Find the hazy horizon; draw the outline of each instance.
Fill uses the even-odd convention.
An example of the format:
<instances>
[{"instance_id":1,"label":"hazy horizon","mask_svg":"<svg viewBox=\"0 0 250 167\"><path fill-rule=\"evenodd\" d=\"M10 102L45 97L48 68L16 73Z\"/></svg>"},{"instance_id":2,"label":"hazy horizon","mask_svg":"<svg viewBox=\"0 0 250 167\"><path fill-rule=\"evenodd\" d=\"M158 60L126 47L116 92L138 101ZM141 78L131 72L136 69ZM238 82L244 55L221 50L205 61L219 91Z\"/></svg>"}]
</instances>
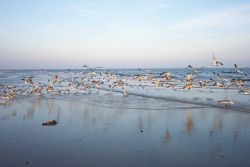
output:
<instances>
[{"instance_id":1,"label":"hazy horizon","mask_svg":"<svg viewBox=\"0 0 250 167\"><path fill-rule=\"evenodd\" d=\"M181 0L177 1L171 0L135 0L119 1L111 0L105 1L97 0L93 1L67 0L48 0L38 1L26 0L22 1L14 0L0 1L0 69L54 69L81 68L81 66L86 64L91 67L100 66L107 68L183 68L190 64L196 67L207 66L211 66L213 52L218 60L221 60L226 68L231 67L236 63L241 67L250 67L250 23L250 0L242 0L200 1L196 0L188 1Z\"/></svg>"}]
</instances>

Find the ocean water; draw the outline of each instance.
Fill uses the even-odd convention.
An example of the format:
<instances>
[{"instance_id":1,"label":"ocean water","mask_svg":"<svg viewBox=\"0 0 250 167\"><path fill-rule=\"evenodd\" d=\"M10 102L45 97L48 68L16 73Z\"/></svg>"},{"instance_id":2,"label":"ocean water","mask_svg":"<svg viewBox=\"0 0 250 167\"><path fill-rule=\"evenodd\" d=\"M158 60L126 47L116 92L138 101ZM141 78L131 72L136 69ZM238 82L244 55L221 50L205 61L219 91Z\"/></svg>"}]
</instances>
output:
<instances>
[{"instance_id":1,"label":"ocean water","mask_svg":"<svg viewBox=\"0 0 250 167\"><path fill-rule=\"evenodd\" d=\"M15 98L9 99L7 104L0 105L0 166L8 167L17 166L80 166L200 166L250 166L250 134L249 95L240 94L237 86L226 90L212 87L207 89L195 87L191 90L184 90L180 89L185 81L183 79L188 72L186 69L150 69L157 77L162 72L168 70L174 75L172 83L177 83L177 90L163 87L158 88L150 81L144 81L140 82L133 79L134 75L147 73L141 70L133 69L111 69L109 73L114 73L117 79L121 79L128 83L128 96L124 96L122 87L118 87L110 91L107 81L98 89L92 87L88 90L70 89L69 93L60 94L43 92L39 95L26 93L33 89L29 84L25 84L20 78L33 76L33 80L48 85L48 79L52 80L56 74L66 82L58 85L57 89L65 89L69 87L68 83L72 78L72 72L75 78L73 82L79 82L78 76L83 76L84 70L46 70L0 71L0 77L1 89L1 93L7 90L6 85L16 85L16 90L21 89L27 91L20 91ZM245 80L244 85L249 86L248 77L235 73L233 69L210 69L195 77L195 82L201 80L208 80L213 76L213 72L219 73L227 79L239 78ZM226 98L232 100L235 104L226 107L218 104L217 100ZM42 126L42 123L55 119L59 123L55 126ZM146 84L144 88L135 85ZM102 78L97 75L93 80Z\"/></svg>"},{"instance_id":2,"label":"ocean water","mask_svg":"<svg viewBox=\"0 0 250 167\"><path fill-rule=\"evenodd\" d=\"M187 68L183 69L180 68L176 69L145 69L141 70L135 69L96 69L94 76L90 79L85 79L81 80L85 75L92 72L85 69L65 70L20 70L0 71L0 81L1 85L9 85L16 86L16 90L21 89L30 92L35 87L25 83L20 79L32 76L33 81L39 83L39 86L49 85L53 80L56 75L63 80L62 84L55 86L59 90L71 89L65 97L68 98L69 95L81 96L83 94L97 92L101 94L107 91L111 91L108 85L112 85L114 81L121 80L129 85L126 88L129 95L142 96L152 98L182 102L187 103L193 103L201 105L217 107L225 107L224 105L218 104L218 101L225 99L231 100L234 104L229 108L237 111L248 112L250 111L250 94L244 94L240 92L241 88L237 85L233 85L226 89L225 88L232 83L232 79L240 79L244 81L244 88L249 91L250 83L250 71L248 68L244 69L243 73L237 73L234 68L209 68L201 69L198 73L194 75L193 84L194 82L194 88L190 90L185 90L181 89L186 83L185 79L186 75L191 73L193 71ZM176 85L175 89L163 87L156 87L152 80L145 80L139 81L135 79L136 76L141 75L145 77L145 78L150 75L155 77L160 80L164 81L165 80L160 74L165 71L171 72L172 80L168 82ZM74 84L80 84L82 81L90 87L87 91L69 86L73 77ZM94 88L92 82L94 79L102 82L101 86L98 90ZM225 87L220 88L213 86L214 82L211 79L218 81L221 83L225 83ZM211 81L206 88L201 88L199 85L199 81ZM118 86L111 90L114 91L123 93L125 90ZM103 77L106 72L113 76L107 81L108 77ZM55 95L52 93L48 94L43 90L43 95ZM1 94L5 90L2 86L0 92ZM17 94L25 97L24 92ZM218 78L214 73L219 74L221 78ZM62 98L63 94L60 94L60 98Z\"/></svg>"}]
</instances>

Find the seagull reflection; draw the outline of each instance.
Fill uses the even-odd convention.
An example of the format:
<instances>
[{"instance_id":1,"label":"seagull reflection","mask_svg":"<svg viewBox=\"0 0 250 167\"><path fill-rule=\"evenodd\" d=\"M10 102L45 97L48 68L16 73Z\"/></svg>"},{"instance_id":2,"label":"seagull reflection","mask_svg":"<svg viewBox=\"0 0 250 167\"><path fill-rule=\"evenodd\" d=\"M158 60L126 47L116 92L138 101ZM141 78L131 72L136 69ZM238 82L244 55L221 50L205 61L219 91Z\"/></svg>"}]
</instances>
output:
<instances>
[{"instance_id":1,"label":"seagull reflection","mask_svg":"<svg viewBox=\"0 0 250 167\"><path fill-rule=\"evenodd\" d=\"M186 129L189 134L191 134L193 129L193 118L191 113L188 113L186 125Z\"/></svg>"},{"instance_id":2,"label":"seagull reflection","mask_svg":"<svg viewBox=\"0 0 250 167\"><path fill-rule=\"evenodd\" d=\"M166 141L171 139L172 135L171 137L171 134L168 129L167 129L165 133L164 139L166 140Z\"/></svg>"}]
</instances>

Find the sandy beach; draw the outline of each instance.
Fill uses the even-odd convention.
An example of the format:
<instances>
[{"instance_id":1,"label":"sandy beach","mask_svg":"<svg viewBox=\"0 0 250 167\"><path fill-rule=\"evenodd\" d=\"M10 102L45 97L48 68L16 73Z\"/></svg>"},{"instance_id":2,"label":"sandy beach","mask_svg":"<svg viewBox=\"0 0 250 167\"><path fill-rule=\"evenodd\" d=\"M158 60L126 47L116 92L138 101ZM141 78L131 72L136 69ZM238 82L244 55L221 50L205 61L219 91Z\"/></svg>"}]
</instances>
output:
<instances>
[{"instance_id":1,"label":"sandy beach","mask_svg":"<svg viewBox=\"0 0 250 167\"><path fill-rule=\"evenodd\" d=\"M0 129L1 133L0 140L0 166L10 167L15 166L52 166L56 167L69 166L228 166L249 166L250 162L250 143L248 142L250 138L250 115L247 113L237 112L226 109L207 107L191 104L180 103L135 96L124 97L118 93L107 93L88 94L79 96L63 97L54 97L32 96L20 99L14 99L10 105L0 105ZM55 120L59 123L54 126L42 126L42 123L49 120Z\"/></svg>"}]
</instances>

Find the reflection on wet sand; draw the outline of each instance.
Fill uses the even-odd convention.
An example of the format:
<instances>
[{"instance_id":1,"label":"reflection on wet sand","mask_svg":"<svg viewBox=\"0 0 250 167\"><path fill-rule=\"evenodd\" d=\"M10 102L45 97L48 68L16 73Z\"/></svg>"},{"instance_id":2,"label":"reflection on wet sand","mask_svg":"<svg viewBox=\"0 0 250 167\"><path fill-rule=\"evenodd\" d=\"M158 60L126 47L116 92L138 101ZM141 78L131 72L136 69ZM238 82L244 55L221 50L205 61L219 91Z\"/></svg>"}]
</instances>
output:
<instances>
[{"instance_id":1,"label":"reflection on wet sand","mask_svg":"<svg viewBox=\"0 0 250 167\"><path fill-rule=\"evenodd\" d=\"M165 133L164 139L167 141L171 139L171 134L169 130L167 129Z\"/></svg>"},{"instance_id":2,"label":"reflection on wet sand","mask_svg":"<svg viewBox=\"0 0 250 167\"><path fill-rule=\"evenodd\" d=\"M98 123L103 123L105 129L110 128L117 121L125 115L134 107L130 106L139 103L130 104L126 98L123 99L117 103L117 100L115 105L122 106L117 109L104 108L97 106L99 105L88 104L88 102L83 103L72 100L65 101L65 100L51 98L44 98L40 96L34 96L36 97L31 97L21 102L17 100L16 102L11 105L2 107L1 118L2 121L10 120L18 116L22 116L23 120L31 120L36 114L53 115L56 121L60 121L61 117L65 117L63 119L64 121L68 119L68 123L72 124L78 115L82 115L80 117L85 125L90 123L92 127L96 127ZM185 111L179 109L175 111L154 110L146 112L138 108L138 111L134 112L134 116L137 116L138 127L137 129L141 130L145 129L144 122L147 122L147 127L149 131L155 122L164 115L167 121L169 117L176 117L180 114L179 111L186 113L186 121L180 123L185 125L187 133L191 135L194 127L195 121L193 117L194 112L190 109ZM207 118L211 116L211 112L209 116L209 111L203 110L199 113L195 113L197 119L197 114L199 114L199 119L211 119L211 127L208 132L211 136L216 132L223 132L223 122L227 121L225 117L228 113L224 113L224 111L219 109L215 109L220 111L212 114L213 118ZM232 120L234 131L233 135L236 139L240 132L240 128L246 126L247 122L239 118L241 117L236 117ZM103 103L100 99L96 99L97 104ZM147 104L147 102L139 101L138 102L143 104L143 103ZM170 131L166 130L167 135ZM18 111L18 115L16 110L21 110L22 111ZM145 101L148 99L144 99Z\"/></svg>"},{"instance_id":3,"label":"reflection on wet sand","mask_svg":"<svg viewBox=\"0 0 250 167\"><path fill-rule=\"evenodd\" d=\"M187 118L186 129L187 127L187 131L190 135L192 132L194 123L193 122L192 113L188 113Z\"/></svg>"},{"instance_id":4,"label":"reflection on wet sand","mask_svg":"<svg viewBox=\"0 0 250 167\"><path fill-rule=\"evenodd\" d=\"M68 149L73 151L75 148L71 141L79 142L84 148L78 150L80 154L86 155L89 152L101 156L100 152L107 155L111 147L117 156L124 156L123 151L128 152L137 157L149 159L151 163L164 165L165 160L171 160L171 155L179 157L186 152L207 157L208 161L216 164L222 160L230 162L234 152L249 155L249 151L245 148L250 145L246 140L250 138L250 118L249 114L245 113L225 111L221 109L211 108L204 108L187 104L182 104L159 100L155 100L138 97L131 101L130 97L124 98L116 98L116 95L110 95L108 99L98 95L91 96L66 98L45 98L41 96L34 96L25 98L21 100L18 99L8 106L1 106L0 111L0 125L6 124L6 126L0 126L0 130L11 138L11 136L8 132L8 124L20 124L26 128L20 129L13 134L26 139L22 133L26 133L35 129L42 134L52 131L54 135L58 134L63 142L58 144L60 147L69 144ZM41 130L41 123L51 120L55 120L59 124L55 127L43 127ZM149 108L148 104L153 104L154 109L150 110L144 110L145 107ZM49 143L52 142L40 135L41 138ZM0 142L8 142L0 137ZM194 157L190 155L186 155L186 159ZM245 160L244 156L240 157L234 156L237 158ZM34 139L30 144L40 141ZM57 137L49 139L58 141ZM94 145L99 145L97 151ZM133 157L130 161L137 161ZM4 155L1 150L0 155ZM222 163L221 166L227 166ZM150 156L154 154L158 156ZM138 152L143 155L137 154ZM110 105L115 107L109 107ZM106 144L102 143L106 141Z\"/></svg>"}]
</instances>

